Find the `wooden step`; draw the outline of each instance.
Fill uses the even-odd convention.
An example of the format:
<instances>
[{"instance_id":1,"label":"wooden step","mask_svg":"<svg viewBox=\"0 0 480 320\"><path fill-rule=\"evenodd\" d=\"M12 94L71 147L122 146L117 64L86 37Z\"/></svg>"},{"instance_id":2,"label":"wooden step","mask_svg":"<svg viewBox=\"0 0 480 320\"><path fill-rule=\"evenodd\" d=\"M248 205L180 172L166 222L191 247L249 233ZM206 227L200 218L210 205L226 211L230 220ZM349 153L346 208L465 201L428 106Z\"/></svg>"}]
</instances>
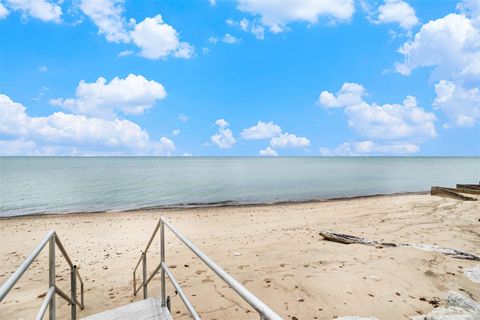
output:
<instances>
[{"instance_id":1,"label":"wooden step","mask_svg":"<svg viewBox=\"0 0 480 320\"><path fill-rule=\"evenodd\" d=\"M171 314L166 307L162 307L160 299L152 298L147 299L132 303L90 316L82 319L85 320L128 320L132 319L139 320L172 320Z\"/></svg>"}]
</instances>

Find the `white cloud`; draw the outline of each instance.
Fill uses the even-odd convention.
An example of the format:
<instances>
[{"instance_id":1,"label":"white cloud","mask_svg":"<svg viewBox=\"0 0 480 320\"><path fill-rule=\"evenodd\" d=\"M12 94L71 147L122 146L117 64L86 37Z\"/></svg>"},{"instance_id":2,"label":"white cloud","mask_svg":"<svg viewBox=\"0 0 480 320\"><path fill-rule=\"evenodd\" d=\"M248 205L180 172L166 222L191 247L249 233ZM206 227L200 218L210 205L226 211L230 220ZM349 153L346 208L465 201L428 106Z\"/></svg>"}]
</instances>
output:
<instances>
[{"instance_id":1,"label":"white cloud","mask_svg":"<svg viewBox=\"0 0 480 320\"><path fill-rule=\"evenodd\" d=\"M329 92L325 91L320 95L319 104L325 107L343 107L348 120L348 125L364 136L369 138L389 140L394 139L412 139L420 141L429 138L435 137L436 134L434 122L436 118L434 114L426 111L418 106L415 97L407 96L402 104L390 104L378 105L374 103L370 104L362 100L365 93L363 86L353 83L345 83L340 91L335 95Z\"/></svg>"},{"instance_id":2,"label":"white cloud","mask_svg":"<svg viewBox=\"0 0 480 320\"><path fill-rule=\"evenodd\" d=\"M135 25L134 29L131 33L131 37L133 41L141 50L140 55L150 59L155 59L164 58L170 55L180 58L189 58L193 55L194 49L190 44L180 41L178 32L171 26L163 22L162 15L158 15L152 18L146 18L141 22Z\"/></svg>"},{"instance_id":3,"label":"white cloud","mask_svg":"<svg viewBox=\"0 0 480 320\"><path fill-rule=\"evenodd\" d=\"M458 126L473 126L478 120L478 94L480 79L480 3L473 1L464 1L457 6L462 14L450 14L442 18L430 21L421 27L420 31L415 35L414 39L403 44L399 50L405 61L396 64L396 70L403 75L408 75L414 70L421 67L433 67L431 78L436 81L435 88L437 95L433 104L446 113L450 120L449 123L444 124L445 127Z\"/></svg>"},{"instance_id":4,"label":"white cloud","mask_svg":"<svg viewBox=\"0 0 480 320\"><path fill-rule=\"evenodd\" d=\"M49 69L45 66L40 66L39 68L38 66L38 71L41 72L47 72L48 70Z\"/></svg>"},{"instance_id":5,"label":"white cloud","mask_svg":"<svg viewBox=\"0 0 480 320\"><path fill-rule=\"evenodd\" d=\"M363 86L356 83L345 82L335 96L334 94L327 91L322 91L316 104L328 108L343 107L357 104L361 103L365 94L365 90Z\"/></svg>"},{"instance_id":6,"label":"white cloud","mask_svg":"<svg viewBox=\"0 0 480 320\"><path fill-rule=\"evenodd\" d=\"M175 151L175 146L172 140L163 137L158 141L151 140L147 132L132 121L116 119L108 120L88 117L81 115L66 114L62 112L57 112L45 117L32 117L27 114L24 106L11 100L8 96L0 94L0 112L2 116L0 120L0 154L4 155L23 154L63 154L67 155L98 154L131 154L138 155L143 154L164 155Z\"/></svg>"},{"instance_id":7,"label":"white cloud","mask_svg":"<svg viewBox=\"0 0 480 320\"><path fill-rule=\"evenodd\" d=\"M170 25L164 22L162 16L148 17L137 24L133 17L128 23L123 15L124 7L124 0L82 0L80 4L80 9L97 25L100 34L104 34L108 42L123 43L134 43L140 50L140 55L149 59L158 59L170 56L181 58L189 58L193 55L194 49L189 43L180 41L178 32ZM131 52L127 50L119 55L123 56Z\"/></svg>"},{"instance_id":8,"label":"white cloud","mask_svg":"<svg viewBox=\"0 0 480 320\"><path fill-rule=\"evenodd\" d=\"M282 131L280 127L271 121L267 123L265 122L259 121L256 125L249 128L243 130L241 134L242 138L246 140L252 140L269 139L276 136L280 135Z\"/></svg>"},{"instance_id":9,"label":"white cloud","mask_svg":"<svg viewBox=\"0 0 480 320\"><path fill-rule=\"evenodd\" d=\"M443 18L431 21L422 26L419 32L415 35L414 39L403 44L399 50L404 57L404 62L396 64L396 70L403 75L408 75L415 69L421 67L434 67L434 78L438 80L444 78L473 77L477 79L480 77L480 36L479 29L475 27L471 20L464 15L450 14Z\"/></svg>"},{"instance_id":10,"label":"white cloud","mask_svg":"<svg viewBox=\"0 0 480 320\"><path fill-rule=\"evenodd\" d=\"M272 148L287 148L308 147L310 143L309 139L305 137L299 137L294 134L286 133L282 133L281 127L271 121L267 122L258 121L257 124L249 128L243 130L241 134L242 138L246 140L255 140L270 139L270 145L264 149L259 151L259 155L267 155L274 156L278 155L276 151Z\"/></svg>"},{"instance_id":11,"label":"white cloud","mask_svg":"<svg viewBox=\"0 0 480 320\"><path fill-rule=\"evenodd\" d=\"M226 23L231 26L236 27L245 32L249 32L253 34L257 39L263 40L264 38L265 28L261 25L253 21L249 21L249 20L244 18L238 22L235 21L230 19L226 20Z\"/></svg>"},{"instance_id":12,"label":"white cloud","mask_svg":"<svg viewBox=\"0 0 480 320\"><path fill-rule=\"evenodd\" d=\"M211 142L213 143L220 148L225 149L231 148L236 142L236 140L233 135L233 132L228 128L229 124L228 122L223 119L218 119L215 123L218 127L218 132L211 136Z\"/></svg>"},{"instance_id":13,"label":"white cloud","mask_svg":"<svg viewBox=\"0 0 480 320\"><path fill-rule=\"evenodd\" d=\"M286 133L281 134L281 135L274 137L270 140L270 143L271 147L276 148L301 147L308 147L310 144L310 140L305 137L298 137L294 134Z\"/></svg>"},{"instance_id":14,"label":"white cloud","mask_svg":"<svg viewBox=\"0 0 480 320\"><path fill-rule=\"evenodd\" d=\"M476 24L480 23L480 2L477 0L465 0L458 4L457 5L457 9L465 15L471 18Z\"/></svg>"},{"instance_id":15,"label":"white cloud","mask_svg":"<svg viewBox=\"0 0 480 320\"><path fill-rule=\"evenodd\" d=\"M480 89L476 87L470 89L466 89L460 86L457 86L454 82L442 80L435 85L436 98L434 100L434 106L441 110L449 117L450 121L444 125L444 127L465 126L473 126L480 121Z\"/></svg>"},{"instance_id":16,"label":"white cloud","mask_svg":"<svg viewBox=\"0 0 480 320\"><path fill-rule=\"evenodd\" d=\"M216 4L216 0L209 0L210 4L210 5L215 6Z\"/></svg>"},{"instance_id":17,"label":"white cloud","mask_svg":"<svg viewBox=\"0 0 480 320\"><path fill-rule=\"evenodd\" d=\"M418 24L419 20L416 16L415 11L407 2L400 0L385 0L384 4L379 6L378 11L378 23L398 23L403 29L409 30L413 27Z\"/></svg>"},{"instance_id":18,"label":"white cloud","mask_svg":"<svg viewBox=\"0 0 480 320\"><path fill-rule=\"evenodd\" d=\"M208 40L210 43L215 44L218 42L218 38L217 38L213 36L211 36Z\"/></svg>"},{"instance_id":19,"label":"white cloud","mask_svg":"<svg viewBox=\"0 0 480 320\"><path fill-rule=\"evenodd\" d=\"M426 111L418 106L415 97L407 96L402 104L385 104L383 105L369 104L365 102L360 104L349 106L344 110L348 118L348 124L362 135L370 138L383 139L402 139L409 138L420 139L431 138L436 136L434 121L437 119L434 114Z\"/></svg>"},{"instance_id":20,"label":"white cloud","mask_svg":"<svg viewBox=\"0 0 480 320\"><path fill-rule=\"evenodd\" d=\"M129 74L124 80L116 77L108 83L105 78L99 77L96 82L90 83L81 80L76 90L76 98L72 99L52 99L50 103L56 106L60 106L69 110L77 114L111 119L116 117L116 113L119 112L126 114L141 114L147 109L153 107L157 101L165 98L167 94L163 85L155 81L146 79L140 75Z\"/></svg>"},{"instance_id":21,"label":"white cloud","mask_svg":"<svg viewBox=\"0 0 480 320\"><path fill-rule=\"evenodd\" d=\"M332 19L339 20L349 20L355 11L354 0L325 0L321 1L315 0L298 0L294 1L288 0L238 0L238 8L242 11L250 13L254 15L259 15L263 25L269 27L272 32L276 33L284 31L289 23L297 21L307 22L313 24L317 23L320 16L326 16Z\"/></svg>"},{"instance_id":22,"label":"white cloud","mask_svg":"<svg viewBox=\"0 0 480 320\"><path fill-rule=\"evenodd\" d=\"M179 129L174 129L172 132L172 136L178 136L180 134L181 130Z\"/></svg>"},{"instance_id":23,"label":"white cloud","mask_svg":"<svg viewBox=\"0 0 480 320\"><path fill-rule=\"evenodd\" d=\"M31 17L39 19L46 22L51 22L60 23L62 14L62 8L56 3L46 0L7 0L7 3L10 9L15 10L21 11L24 18Z\"/></svg>"},{"instance_id":24,"label":"white cloud","mask_svg":"<svg viewBox=\"0 0 480 320\"><path fill-rule=\"evenodd\" d=\"M9 12L7 8L1 3L0 4L0 20L6 18L8 16Z\"/></svg>"},{"instance_id":25,"label":"white cloud","mask_svg":"<svg viewBox=\"0 0 480 320\"><path fill-rule=\"evenodd\" d=\"M183 122L187 122L188 121L188 117L184 114L179 114L178 117L179 121Z\"/></svg>"},{"instance_id":26,"label":"white cloud","mask_svg":"<svg viewBox=\"0 0 480 320\"><path fill-rule=\"evenodd\" d=\"M87 15L97 26L100 34L104 34L108 42L122 42L127 43L131 41L128 32L128 27L125 19L122 15L124 10L123 7L124 0L82 0L80 3L80 8L86 16Z\"/></svg>"},{"instance_id":27,"label":"white cloud","mask_svg":"<svg viewBox=\"0 0 480 320\"><path fill-rule=\"evenodd\" d=\"M230 44L235 44L240 42L240 39L227 33L227 35L226 33L222 39L222 42Z\"/></svg>"},{"instance_id":28,"label":"white cloud","mask_svg":"<svg viewBox=\"0 0 480 320\"><path fill-rule=\"evenodd\" d=\"M353 156L373 154L406 154L417 153L420 149L417 145L408 143L380 144L378 144L370 140L355 142L346 142L339 145L335 149L325 148L320 148L320 154L324 156Z\"/></svg>"},{"instance_id":29,"label":"white cloud","mask_svg":"<svg viewBox=\"0 0 480 320\"><path fill-rule=\"evenodd\" d=\"M134 51L130 50L125 50L121 51L118 55L120 57L124 57L129 56L134 54Z\"/></svg>"},{"instance_id":30,"label":"white cloud","mask_svg":"<svg viewBox=\"0 0 480 320\"><path fill-rule=\"evenodd\" d=\"M259 155L264 156L278 156L278 153L273 149L269 146L268 147L259 151Z\"/></svg>"}]
</instances>

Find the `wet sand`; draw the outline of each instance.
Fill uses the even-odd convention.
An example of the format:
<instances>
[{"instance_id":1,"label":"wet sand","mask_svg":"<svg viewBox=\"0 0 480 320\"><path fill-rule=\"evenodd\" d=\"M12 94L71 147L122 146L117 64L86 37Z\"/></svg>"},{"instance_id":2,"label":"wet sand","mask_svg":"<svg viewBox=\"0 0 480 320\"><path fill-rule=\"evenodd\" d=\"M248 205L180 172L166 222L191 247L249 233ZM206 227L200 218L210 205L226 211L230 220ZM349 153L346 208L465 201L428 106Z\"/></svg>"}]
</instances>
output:
<instances>
[{"instance_id":1,"label":"wet sand","mask_svg":"<svg viewBox=\"0 0 480 320\"><path fill-rule=\"evenodd\" d=\"M455 248L480 255L480 201L470 202L425 195L396 195L321 202L275 205L140 211L19 217L0 220L0 283L4 282L49 230L55 229L71 257L78 264L85 283L85 309L79 312L80 318L140 299L141 295L134 297L132 291L132 271L160 216L166 216L186 236L215 261L285 319L327 319L352 315L385 319L407 319L411 316L428 313L449 290L456 290L480 302L480 285L467 278L462 271L475 266L480 262L457 259L438 253L409 248L395 248L340 244L326 241L317 233L321 230L350 234L384 242L423 243ZM203 319L258 319L257 314L169 232L167 236L167 262ZM41 256L24 275L0 306L0 319L31 319L37 313L48 286L48 263L45 249ZM69 272L63 259L58 255L57 283L59 287L69 294ZM188 319L185 308L169 285L175 319ZM149 273L159 261L159 241L155 240L148 256ZM63 318L69 317L69 306L57 295L58 314ZM160 281L158 275L149 286L149 296L159 296Z\"/></svg>"}]
</instances>

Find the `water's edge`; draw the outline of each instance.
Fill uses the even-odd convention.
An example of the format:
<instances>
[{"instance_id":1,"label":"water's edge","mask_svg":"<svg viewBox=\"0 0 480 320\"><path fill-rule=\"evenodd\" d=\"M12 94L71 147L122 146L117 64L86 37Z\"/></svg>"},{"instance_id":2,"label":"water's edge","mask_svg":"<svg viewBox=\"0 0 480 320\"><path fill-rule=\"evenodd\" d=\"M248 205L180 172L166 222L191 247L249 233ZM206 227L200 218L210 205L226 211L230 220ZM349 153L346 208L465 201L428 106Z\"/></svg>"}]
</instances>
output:
<instances>
[{"instance_id":1,"label":"water's edge","mask_svg":"<svg viewBox=\"0 0 480 320\"><path fill-rule=\"evenodd\" d=\"M414 195L426 195L430 194L430 191L414 191L412 192L400 192L380 194L373 194L357 195L345 197L321 198L317 198L302 200L274 201L275 202L247 202L225 201L206 203L195 203L185 204L165 205L141 207L129 209L84 211L46 212L41 212L3 216L0 215L0 221L5 220L23 218L29 218L53 216L74 215L83 215L109 213L116 213L129 212L133 213L138 212L163 210L170 211L175 211L204 208L217 208L240 207L276 206L277 205L290 205L301 204L318 203L334 201L346 201L358 199L362 199L380 197L392 197Z\"/></svg>"}]
</instances>

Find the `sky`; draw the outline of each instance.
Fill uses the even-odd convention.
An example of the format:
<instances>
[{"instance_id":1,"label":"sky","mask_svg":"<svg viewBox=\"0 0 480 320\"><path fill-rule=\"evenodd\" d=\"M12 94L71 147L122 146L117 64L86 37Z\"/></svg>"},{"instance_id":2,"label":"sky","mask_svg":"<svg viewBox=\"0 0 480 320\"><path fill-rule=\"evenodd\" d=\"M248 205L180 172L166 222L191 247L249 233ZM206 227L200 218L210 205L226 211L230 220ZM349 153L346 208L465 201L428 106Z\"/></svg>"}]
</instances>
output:
<instances>
[{"instance_id":1,"label":"sky","mask_svg":"<svg viewBox=\"0 0 480 320\"><path fill-rule=\"evenodd\" d=\"M268 156L480 156L480 1L327 0L137 1L107 0L0 0L0 155L71 155Z\"/></svg>"}]
</instances>

